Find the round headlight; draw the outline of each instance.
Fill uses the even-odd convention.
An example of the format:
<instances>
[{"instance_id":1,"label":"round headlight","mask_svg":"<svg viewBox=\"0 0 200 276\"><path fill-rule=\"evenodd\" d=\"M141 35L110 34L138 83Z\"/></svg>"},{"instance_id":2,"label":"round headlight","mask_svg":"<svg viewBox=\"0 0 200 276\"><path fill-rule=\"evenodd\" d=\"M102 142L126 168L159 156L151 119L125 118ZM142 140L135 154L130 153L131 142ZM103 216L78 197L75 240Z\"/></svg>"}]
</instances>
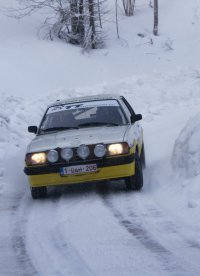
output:
<instances>
[{"instance_id":1,"label":"round headlight","mask_svg":"<svg viewBox=\"0 0 200 276\"><path fill-rule=\"evenodd\" d=\"M73 150L70 148L63 148L61 151L61 156L64 160L69 161L73 156Z\"/></svg>"},{"instance_id":2,"label":"round headlight","mask_svg":"<svg viewBox=\"0 0 200 276\"><path fill-rule=\"evenodd\" d=\"M104 156L106 152L106 149L104 145L103 144L100 144L96 145L94 149L94 153L96 157L100 157L99 158Z\"/></svg>"},{"instance_id":3,"label":"round headlight","mask_svg":"<svg viewBox=\"0 0 200 276\"><path fill-rule=\"evenodd\" d=\"M55 150L50 150L47 154L47 159L50 163L54 163L58 161L58 152Z\"/></svg>"},{"instance_id":4,"label":"round headlight","mask_svg":"<svg viewBox=\"0 0 200 276\"><path fill-rule=\"evenodd\" d=\"M77 153L80 158L85 159L89 156L90 152L89 147L86 145L82 145L77 149Z\"/></svg>"}]
</instances>

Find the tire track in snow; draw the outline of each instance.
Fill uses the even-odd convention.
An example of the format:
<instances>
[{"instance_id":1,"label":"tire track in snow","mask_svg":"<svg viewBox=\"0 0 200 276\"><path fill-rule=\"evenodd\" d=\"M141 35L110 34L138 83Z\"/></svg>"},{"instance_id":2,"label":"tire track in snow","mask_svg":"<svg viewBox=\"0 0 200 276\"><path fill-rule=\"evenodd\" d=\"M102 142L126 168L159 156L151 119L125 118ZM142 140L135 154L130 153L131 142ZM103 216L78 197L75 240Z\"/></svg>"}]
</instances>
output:
<instances>
[{"instance_id":1,"label":"tire track in snow","mask_svg":"<svg viewBox=\"0 0 200 276\"><path fill-rule=\"evenodd\" d=\"M133 218L140 218L143 223L149 225L149 229L151 229L151 233L159 233L158 239L165 242L167 247L173 249L174 254L183 255L184 251L185 262L197 268L197 274L199 274L200 270L199 260L200 256L200 246L199 242L195 240L196 235L194 231L191 226L188 227L184 222L180 221L175 217L171 214L166 213L166 211L159 207L153 199L146 194L143 198L137 195L134 198L136 209L131 208L130 197L126 199L128 205L127 210L129 217Z\"/></svg>"},{"instance_id":2,"label":"tire track in snow","mask_svg":"<svg viewBox=\"0 0 200 276\"><path fill-rule=\"evenodd\" d=\"M90 269L81 257L76 249L70 241L66 239L66 235L62 235L62 224L59 212L60 202L60 198L61 194L59 192L56 196L50 193L50 196L45 200L39 201L34 201L31 209L29 213L29 218L27 224L27 249L32 261L38 272L38 275L59 276L73 275L71 276L80 275L87 276L94 275L90 270Z\"/></svg>"},{"instance_id":3,"label":"tire track in snow","mask_svg":"<svg viewBox=\"0 0 200 276\"><path fill-rule=\"evenodd\" d=\"M167 232L169 236L170 235L174 235L174 237L179 237L185 245L187 247L196 249L199 254L200 254L200 245L197 241L190 239L192 238L185 237L180 228L181 228L180 225L179 226L177 222L172 221L172 219L167 216L162 210L155 206L154 205L153 201L151 205L148 205L147 203L146 210L149 211L145 214L140 214L140 216L155 218L160 219L159 227L162 231L163 232ZM137 216L134 212L129 209L129 216L134 218L135 217Z\"/></svg>"},{"instance_id":4,"label":"tire track in snow","mask_svg":"<svg viewBox=\"0 0 200 276\"><path fill-rule=\"evenodd\" d=\"M60 271L59 275L63 276L68 275L80 275L81 272L81 276L94 276L94 274L80 255L78 251L70 241L65 239L66 235L64 236L62 233L62 226L59 227L57 227L57 235L54 235L53 241L55 244L55 248L56 248L59 255L60 264L59 267L61 268L62 272Z\"/></svg>"},{"instance_id":5,"label":"tire track in snow","mask_svg":"<svg viewBox=\"0 0 200 276\"><path fill-rule=\"evenodd\" d=\"M141 204L141 199L137 196L135 197L136 205L138 206L137 210L144 219L147 219L153 217L158 221L157 225L159 225L161 231L171 235L172 237L176 237L184 244L186 248L190 248L195 249L196 253L200 254L200 243L195 239L197 231L199 234L200 228L196 228L196 234L195 232L192 227L182 220L169 210L163 208L157 200L154 194L151 193L154 188L155 184L159 187L159 183L157 183L157 179L155 173L157 176L157 171L159 168L157 165L157 168L151 167L146 170L145 176L148 180L148 187L145 192L145 199L144 197ZM144 210L148 210L145 214ZM161 164L160 171L163 165ZM189 236L188 233L192 233Z\"/></svg>"},{"instance_id":6,"label":"tire track in snow","mask_svg":"<svg viewBox=\"0 0 200 276\"><path fill-rule=\"evenodd\" d=\"M63 241L66 241L66 248L72 246L72 252L77 253L87 266L92 273L92 275L128 275L154 275L151 270L156 271L162 271L160 263L153 257L148 255L137 240L130 241L130 236L127 234L125 229L120 226L111 212L102 201L101 197L97 194L95 190L90 187L91 183L90 182L86 193L84 193L85 188L85 184L80 186L84 187L84 188L80 190L74 186L68 189L60 202L60 206L58 213L61 219L59 227ZM58 236L58 240L60 240L60 233ZM146 260L144 265L143 258ZM167 275L167 273L163 273L163 275ZM132 246L129 245L131 241Z\"/></svg>"},{"instance_id":7,"label":"tire track in snow","mask_svg":"<svg viewBox=\"0 0 200 276\"><path fill-rule=\"evenodd\" d=\"M1 199L0 203L1 221L3 221L1 228L4 228L4 230L1 234L0 239L0 251L4 253L1 255L0 264L0 274L3 275L31 276L37 274L31 262L26 250L25 237L26 223L24 213L22 219L21 209L23 202L23 194L15 192L14 194L10 189L12 184L17 184L15 183L8 183L5 174L6 170L12 172L12 165L15 169L16 167L14 159L9 162L10 168L4 168L8 161L7 158L8 148L12 131L11 132L9 127L10 119L4 114L0 114L0 181L0 195Z\"/></svg>"},{"instance_id":8,"label":"tire track in snow","mask_svg":"<svg viewBox=\"0 0 200 276\"><path fill-rule=\"evenodd\" d=\"M4 168L1 168L0 166L0 196L1 196L3 192L4 180L3 182L4 178ZM0 153L1 155L1 151L0 149Z\"/></svg>"},{"instance_id":9,"label":"tire track in snow","mask_svg":"<svg viewBox=\"0 0 200 276\"><path fill-rule=\"evenodd\" d=\"M12 245L13 249L16 254L17 261L20 269L21 270L20 275L23 276L28 276L37 275L37 273L32 263L26 248L26 233L28 217L29 207L28 200L30 199L26 199L27 195L23 197L21 196L16 199L19 203L17 207L16 206L15 217L18 219L12 224L14 224L13 228Z\"/></svg>"},{"instance_id":10,"label":"tire track in snow","mask_svg":"<svg viewBox=\"0 0 200 276\"><path fill-rule=\"evenodd\" d=\"M194 275L199 275L196 273L200 272L195 270L193 272L189 271L186 265L182 262L181 258L177 257L172 251L160 243L159 240L154 238L150 231L147 230L148 226L144 227L140 215L135 213L128 208L128 213L126 209L126 217L123 213L124 210L119 210L119 208L114 205L114 201L111 197L108 189L103 188L103 190L98 188L98 193L99 193L104 203L110 210L119 222L120 225L122 226L136 239L159 260L163 267L163 270L166 271L171 275L179 275L183 276ZM124 198L125 202L127 200L126 195ZM194 244L195 248L198 245Z\"/></svg>"},{"instance_id":11,"label":"tire track in snow","mask_svg":"<svg viewBox=\"0 0 200 276\"><path fill-rule=\"evenodd\" d=\"M26 250L25 235L26 228L25 223L22 219L22 214L21 210L23 203L23 195L19 194L15 194L9 191L4 191L3 197L1 198L0 205L0 222L2 231L0 237L0 249L1 253L0 260L0 275L8 275L25 276L29 276L36 275L36 272L31 262Z\"/></svg>"}]
</instances>

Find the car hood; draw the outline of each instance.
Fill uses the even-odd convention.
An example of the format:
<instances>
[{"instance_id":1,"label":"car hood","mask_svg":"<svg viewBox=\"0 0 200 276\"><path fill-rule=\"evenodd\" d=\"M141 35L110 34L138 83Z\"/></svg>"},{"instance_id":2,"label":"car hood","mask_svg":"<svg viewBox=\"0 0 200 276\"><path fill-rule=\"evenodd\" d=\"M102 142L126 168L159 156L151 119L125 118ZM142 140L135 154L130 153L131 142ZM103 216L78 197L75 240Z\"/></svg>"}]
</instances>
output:
<instances>
[{"instance_id":1,"label":"car hood","mask_svg":"<svg viewBox=\"0 0 200 276\"><path fill-rule=\"evenodd\" d=\"M101 127L83 128L72 130L60 131L52 133L36 136L29 145L26 152L36 152L43 151L51 149L67 147L77 147L83 144L92 144L103 143L107 144L110 143L123 142L125 138L127 130L128 130L129 126L124 126L106 127Z\"/></svg>"}]
</instances>

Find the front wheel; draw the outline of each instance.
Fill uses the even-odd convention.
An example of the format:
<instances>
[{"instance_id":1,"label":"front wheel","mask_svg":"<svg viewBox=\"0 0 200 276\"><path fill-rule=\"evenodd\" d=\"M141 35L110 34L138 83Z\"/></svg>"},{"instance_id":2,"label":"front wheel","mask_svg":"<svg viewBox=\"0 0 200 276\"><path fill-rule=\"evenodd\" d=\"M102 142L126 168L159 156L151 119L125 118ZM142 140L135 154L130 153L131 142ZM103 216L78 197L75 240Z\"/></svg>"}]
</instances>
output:
<instances>
[{"instance_id":1,"label":"front wheel","mask_svg":"<svg viewBox=\"0 0 200 276\"><path fill-rule=\"evenodd\" d=\"M138 155L139 154L136 154L135 161L135 174L125 179L126 187L129 190L133 190L138 191L142 189L143 185L143 174L141 160Z\"/></svg>"},{"instance_id":2,"label":"front wheel","mask_svg":"<svg viewBox=\"0 0 200 276\"><path fill-rule=\"evenodd\" d=\"M33 199L45 198L47 194L47 188L45 187L31 187L31 195Z\"/></svg>"}]
</instances>

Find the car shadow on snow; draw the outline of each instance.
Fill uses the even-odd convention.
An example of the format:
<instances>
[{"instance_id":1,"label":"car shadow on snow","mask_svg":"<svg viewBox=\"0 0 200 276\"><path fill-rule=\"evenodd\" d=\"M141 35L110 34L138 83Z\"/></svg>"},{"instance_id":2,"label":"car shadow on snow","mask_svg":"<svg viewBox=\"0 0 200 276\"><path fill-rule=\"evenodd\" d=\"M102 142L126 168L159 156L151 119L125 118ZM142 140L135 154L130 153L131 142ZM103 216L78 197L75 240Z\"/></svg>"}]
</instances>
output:
<instances>
[{"instance_id":1,"label":"car shadow on snow","mask_svg":"<svg viewBox=\"0 0 200 276\"><path fill-rule=\"evenodd\" d=\"M59 200L60 197L68 197L72 198L73 197L88 196L94 193L101 194L101 195L108 194L117 194L122 193L127 191L125 187L124 181L120 180L116 180L112 181L106 181L90 182L86 183L70 184L60 186L52 187L48 187L48 194L47 198L49 198L53 200Z\"/></svg>"}]
</instances>

